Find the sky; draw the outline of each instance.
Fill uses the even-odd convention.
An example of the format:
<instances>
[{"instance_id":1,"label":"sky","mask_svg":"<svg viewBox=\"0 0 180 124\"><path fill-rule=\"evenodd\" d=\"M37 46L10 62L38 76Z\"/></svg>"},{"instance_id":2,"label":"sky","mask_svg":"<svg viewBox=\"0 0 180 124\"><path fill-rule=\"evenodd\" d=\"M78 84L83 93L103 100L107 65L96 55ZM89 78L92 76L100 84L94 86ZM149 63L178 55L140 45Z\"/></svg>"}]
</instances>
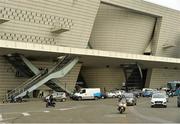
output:
<instances>
[{"instance_id":1,"label":"sky","mask_svg":"<svg viewBox=\"0 0 180 124\"><path fill-rule=\"evenodd\" d=\"M164 6L168 7L169 8L175 9L180 11L180 0L143 0L149 2L150 2Z\"/></svg>"}]
</instances>

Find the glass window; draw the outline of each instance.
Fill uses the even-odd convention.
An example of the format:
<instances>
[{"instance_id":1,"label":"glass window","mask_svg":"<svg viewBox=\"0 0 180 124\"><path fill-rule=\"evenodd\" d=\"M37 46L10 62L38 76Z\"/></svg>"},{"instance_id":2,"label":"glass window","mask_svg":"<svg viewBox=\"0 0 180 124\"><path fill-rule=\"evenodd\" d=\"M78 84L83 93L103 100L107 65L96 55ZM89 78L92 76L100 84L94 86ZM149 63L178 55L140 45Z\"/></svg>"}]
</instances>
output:
<instances>
[{"instance_id":1,"label":"glass window","mask_svg":"<svg viewBox=\"0 0 180 124\"><path fill-rule=\"evenodd\" d=\"M80 92L81 94L86 93L86 90L81 90Z\"/></svg>"}]
</instances>

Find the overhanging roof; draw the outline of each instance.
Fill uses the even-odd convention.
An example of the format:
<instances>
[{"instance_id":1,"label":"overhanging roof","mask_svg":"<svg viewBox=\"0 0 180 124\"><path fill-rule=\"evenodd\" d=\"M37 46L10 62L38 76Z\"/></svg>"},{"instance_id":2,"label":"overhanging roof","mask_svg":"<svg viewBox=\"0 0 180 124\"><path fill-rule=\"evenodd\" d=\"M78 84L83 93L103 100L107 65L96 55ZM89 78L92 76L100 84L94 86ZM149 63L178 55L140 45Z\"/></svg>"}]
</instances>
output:
<instances>
[{"instance_id":1,"label":"overhanging roof","mask_svg":"<svg viewBox=\"0 0 180 124\"><path fill-rule=\"evenodd\" d=\"M99 66L108 64L108 62L113 65L118 65L121 63L126 63L139 62L142 64L150 64L153 68L155 64L156 66L154 67L161 67L163 64L163 67L169 66L172 68L180 68L180 59L174 58L163 57L151 56L143 55L131 54L115 52L98 50L87 49L79 48L65 47L59 46L55 46L43 44L38 44L23 42L12 41L4 40L0 40L0 50L1 55L3 55L9 53L18 52L29 55L34 56L54 57L58 56L60 54L72 54L79 55L81 59L82 62L90 66L95 66L99 65Z\"/></svg>"}]
</instances>

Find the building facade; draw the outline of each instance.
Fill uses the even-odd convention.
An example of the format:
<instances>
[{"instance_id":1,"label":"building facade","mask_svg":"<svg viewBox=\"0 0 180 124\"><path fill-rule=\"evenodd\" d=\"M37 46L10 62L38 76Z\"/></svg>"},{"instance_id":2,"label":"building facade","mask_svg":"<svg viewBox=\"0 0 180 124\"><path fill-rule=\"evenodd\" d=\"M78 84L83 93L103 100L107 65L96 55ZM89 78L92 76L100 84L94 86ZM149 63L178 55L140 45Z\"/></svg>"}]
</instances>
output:
<instances>
[{"instance_id":1,"label":"building facade","mask_svg":"<svg viewBox=\"0 0 180 124\"><path fill-rule=\"evenodd\" d=\"M8 92L22 84L31 78L31 76L27 77L25 76L3 56L16 53L22 55L30 61L35 67L39 69L37 73L46 68L52 68L56 61L53 61L58 57L64 55L71 55L79 57L79 61L67 74L62 77L58 78L59 82L68 90L73 91L80 76L81 78L79 82L85 83L86 87L99 87L103 90L111 90L116 88L120 88L128 82L130 86L133 82L141 87L148 87L157 88L165 86L168 81L179 80L180 68L179 50L180 36L180 12L140 0L48 0L50 1L42 0L40 1L26 0L21 1L17 0L0 0L0 56L0 97L3 98ZM36 90L44 91L51 89L43 84L40 87L39 84Z\"/></svg>"}]
</instances>

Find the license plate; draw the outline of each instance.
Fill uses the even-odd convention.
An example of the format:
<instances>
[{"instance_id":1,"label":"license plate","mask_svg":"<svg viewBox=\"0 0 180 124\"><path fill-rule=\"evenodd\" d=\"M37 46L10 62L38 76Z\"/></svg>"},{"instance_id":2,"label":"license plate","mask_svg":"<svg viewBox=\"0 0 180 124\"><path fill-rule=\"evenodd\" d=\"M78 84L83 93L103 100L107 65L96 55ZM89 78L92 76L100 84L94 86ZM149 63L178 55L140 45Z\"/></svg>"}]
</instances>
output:
<instances>
[{"instance_id":1,"label":"license plate","mask_svg":"<svg viewBox=\"0 0 180 124\"><path fill-rule=\"evenodd\" d=\"M155 103L158 104L163 104L161 103Z\"/></svg>"}]
</instances>

